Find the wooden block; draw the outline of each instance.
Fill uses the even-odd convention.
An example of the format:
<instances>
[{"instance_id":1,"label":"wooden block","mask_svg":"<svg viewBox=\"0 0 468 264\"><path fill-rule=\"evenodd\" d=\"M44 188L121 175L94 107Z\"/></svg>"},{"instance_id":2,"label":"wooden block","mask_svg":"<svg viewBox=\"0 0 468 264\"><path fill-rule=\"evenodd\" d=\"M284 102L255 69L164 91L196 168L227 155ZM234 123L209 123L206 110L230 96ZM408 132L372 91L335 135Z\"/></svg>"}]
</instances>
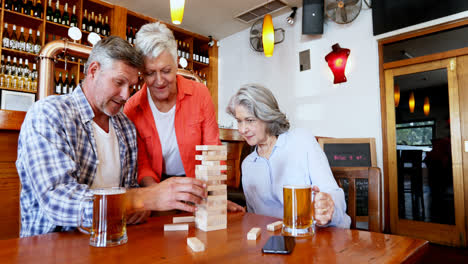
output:
<instances>
[{"instance_id":1,"label":"wooden block","mask_svg":"<svg viewBox=\"0 0 468 264\"><path fill-rule=\"evenodd\" d=\"M188 238L187 239L187 244L192 250L196 252L200 252L205 250L205 245L196 237L190 237Z\"/></svg>"},{"instance_id":2,"label":"wooden block","mask_svg":"<svg viewBox=\"0 0 468 264\"><path fill-rule=\"evenodd\" d=\"M267 230L270 231L275 231L281 228L283 223L282 221L278 221L267 225Z\"/></svg>"},{"instance_id":3,"label":"wooden block","mask_svg":"<svg viewBox=\"0 0 468 264\"><path fill-rule=\"evenodd\" d=\"M202 156L226 156L227 154L227 150L224 150L220 151L202 151Z\"/></svg>"},{"instance_id":4,"label":"wooden block","mask_svg":"<svg viewBox=\"0 0 468 264\"><path fill-rule=\"evenodd\" d=\"M227 195L227 190L225 189L223 190L216 190L208 191L208 196L226 195Z\"/></svg>"},{"instance_id":5,"label":"wooden block","mask_svg":"<svg viewBox=\"0 0 468 264\"><path fill-rule=\"evenodd\" d=\"M222 180L212 180L210 181L205 181L206 185L208 186L213 185L217 185L224 184L224 181Z\"/></svg>"},{"instance_id":6,"label":"wooden block","mask_svg":"<svg viewBox=\"0 0 468 264\"><path fill-rule=\"evenodd\" d=\"M195 220L196 224L204 226L208 226L208 227L212 226L216 226L224 224L228 223L227 222L227 214L213 215L203 215L197 214Z\"/></svg>"},{"instance_id":7,"label":"wooden block","mask_svg":"<svg viewBox=\"0 0 468 264\"><path fill-rule=\"evenodd\" d=\"M215 226L211 226L197 225L197 228L206 232L211 231L225 229L227 228L227 224L220 224L222 225Z\"/></svg>"},{"instance_id":8,"label":"wooden block","mask_svg":"<svg viewBox=\"0 0 468 264\"><path fill-rule=\"evenodd\" d=\"M222 174L220 175L213 175L209 176L205 175L196 175L196 178L203 181L223 181L227 180L227 176L226 174Z\"/></svg>"},{"instance_id":9,"label":"wooden block","mask_svg":"<svg viewBox=\"0 0 468 264\"><path fill-rule=\"evenodd\" d=\"M207 151L211 150L220 151L227 151L227 149L226 145L197 145L196 148L197 151Z\"/></svg>"},{"instance_id":10,"label":"wooden block","mask_svg":"<svg viewBox=\"0 0 468 264\"><path fill-rule=\"evenodd\" d=\"M222 206L227 206L227 195L212 195L214 196L209 196L202 201L199 205L207 207Z\"/></svg>"},{"instance_id":11,"label":"wooden block","mask_svg":"<svg viewBox=\"0 0 468 264\"><path fill-rule=\"evenodd\" d=\"M189 225L187 224L165 224L164 227L164 231L185 231L189 230Z\"/></svg>"},{"instance_id":12,"label":"wooden block","mask_svg":"<svg viewBox=\"0 0 468 264\"><path fill-rule=\"evenodd\" d=\"M200 160L213 161L227 160L227 155L196 155L195 158L196 160Z\"/></svg>"},{"instance_id":13,"label":"wooden block","mask_svg":"<svg viewBox=\"0 0 468 264\"><path fill-rule=\"evenodd\" d=\"M250 240L257 240L260 235L261 231L261 228L257 227L255 227L251 229L247 234L247 239Z\"/></svg>"},{"instance_id":14,"label":"wooden block","mask_svg":"<svg viewBox=\"0 0 468 264\"><path fill-rule=\"evenodd\" d=\"M194 222L195 220L195 216L186 216L184 217L173 217L173 223L181 223Z\"/></svg>"},{"instance_id":15,"label":"wooden block","mask_svg":"<svg viewBox=\"0 0 468 264\"><path fill-rule=\"evenodd\" d=\"M202 160L201 163L201 165L214 166L218 166L220 165L220 161L212 161Z\"/></svg>"},{"instance_id":16,"label":"wooden block","mask_svg":"<svg viewBox=\"0 0 468 264\"><path fill-rule=\"evenodd\" d=\"M208 185L206 189L207 189L207 191L225 190L227 190L227 185L225 184L220 184L218 185Z\"/></svg>"},{"instance_id":17,"label":"wooden block","mask_svg":"<svg viewBox=\"0 0 468 264\"><path fill-rule=\"evenodd\" d=\"M196 165L195 169L197 170L195 171L203 171L207 170L210 171L227 170L227 166L225 165L210 166L204 165Z\"/></svg>"},{"instance_id":18,"label":"wooden block","mask_svg":"<svg viewBox=\"0 0 468 264\"><path fill-rule=\"evenodd\" d=\"M196 179L197 178L201 176L217 176L222 175L222 174L221 170L195 170Z\"/></svg>"},{"instance_id":19,"label":"wooden block","mask_svg":"<svg viewBox=\"0 0 468 264\"><path fill-rule=\"evenodd\" d=\"M209 214L213 215L220 214L226 214L227 210L227 200L226 203L220 205L212 206L209 207L205 205L197 205L197 212L199 212L199 214Z\"/></svg>"}]
</instances>

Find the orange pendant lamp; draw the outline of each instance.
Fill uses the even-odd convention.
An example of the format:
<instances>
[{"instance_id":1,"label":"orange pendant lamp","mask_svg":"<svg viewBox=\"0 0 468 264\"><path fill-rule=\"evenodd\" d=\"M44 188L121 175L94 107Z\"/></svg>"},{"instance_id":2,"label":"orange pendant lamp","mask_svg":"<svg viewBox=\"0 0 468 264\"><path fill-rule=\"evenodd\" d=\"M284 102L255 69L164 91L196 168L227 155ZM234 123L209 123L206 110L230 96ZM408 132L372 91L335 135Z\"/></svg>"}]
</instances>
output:
<instances>
[{"instance_id":1,"label":"orange pendant lamp","mask_svg":"<svg viewBox=\"0 0 468 264\"><path fill-rule=\"evenodd\" d=\"M263 45L264 53L266 57L270 57L273 55L275 38L274 40L274 28L272 20L272 16L270 14L266 14L264 18L263 24L262 41Z\"/></svg>"},{"instance_id":2,"label":"orange pendant lamp","mask_svg":"<svg viewBox=\"0 0 468 264\"><path fill-rule=\"evenodd\" d=\"M177 24L177 25L182 23L184 11L185 0L170 0L171 19L173 24Z\"/></svg>"},{"instance_id":3,"label":"orange pendant lamp","mask_svg":"<svg viewBox=\"0 0 468 264\"><path fill-rule=\"evenodd\" d=\"M426 96L424 100L423 111L424 109L424 115L427 116L429 115L430 111L430 102L428 96Z\"/></svg>"},{"instance_id":4,"label":"orange pendant lamp","mask_svg":"<svg viewBox=\"0 0 468 264\"><path fill-rule=\"evenodd\" d=\"M409 105L410 113L414 113L415 103L415 101L414 92L411 92L410 94L409 101Z\"/></svg>"},{"instance_id":5,"label":"orange pendant lamp","mask_svg":"<svg viewBox=\"0 0 468 264\"><path fill-rule=\"evenodd\" d=\"M394 87L394 93L395 107L398 107L400 100L400 88L398 84L395 84Z\"/></svg>"}]
</instances>

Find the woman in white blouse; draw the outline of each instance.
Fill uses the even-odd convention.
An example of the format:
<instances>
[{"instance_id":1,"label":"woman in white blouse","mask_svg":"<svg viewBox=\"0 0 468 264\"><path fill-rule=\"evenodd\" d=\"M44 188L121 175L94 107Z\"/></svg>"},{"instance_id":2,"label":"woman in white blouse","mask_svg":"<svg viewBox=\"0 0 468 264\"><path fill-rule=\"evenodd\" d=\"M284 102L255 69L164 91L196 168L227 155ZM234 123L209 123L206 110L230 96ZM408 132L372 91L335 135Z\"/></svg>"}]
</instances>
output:
<instances>
[{"instance_id":1,"label":"woman in white blouse","mask_svg":"<svg viewBox=\"0 0 468 264\"><path fill-rule=\"evenodd\" d=\"M315 219L320 226L328 225L349 228L350 224L350 218L346 213L346 205L343 190L339 188L332 174L326 157L313 135L307 131L302 129L289 130L290 124L285 114L280 111L277 101L271 91L259 85L252 84L243 86L230 100L226 111L237 119L239 132L250 146L256 146L255 150L242 162L242 182L249 212L283 218L283 198L282 187L289 184L302 185L313 185L313 189L317 192L315 198Z\"/></svg>"}]
</instances>

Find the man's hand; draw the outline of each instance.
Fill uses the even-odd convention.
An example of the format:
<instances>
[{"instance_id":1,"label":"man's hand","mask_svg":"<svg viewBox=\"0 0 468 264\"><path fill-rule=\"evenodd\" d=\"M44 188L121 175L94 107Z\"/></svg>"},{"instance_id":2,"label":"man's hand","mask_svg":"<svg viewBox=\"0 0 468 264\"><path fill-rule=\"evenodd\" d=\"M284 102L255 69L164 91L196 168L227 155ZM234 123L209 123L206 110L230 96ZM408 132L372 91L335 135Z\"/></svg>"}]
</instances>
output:
<instances>
[{"instance_id":1,"label":"man's hand","mask_svg":"<svg viewBox=\"0 0 468 264\"><path fill-rule=\"evenodd\" d=\"M328 224L332 219L334 211L334 202L330 194L324 192L320 192L320 190L317 186L313 186L313 191L315 191L315 201L314 203L315 219L318 225L321 226Z\"/></svg>"},{"instance_id":2,"label":"man's hand","mask_svg":"<svg viewBox=\"0 0 468 264\"><path fill-rule=\"evenodd\" d=\"M189 212L194 212L196 208L195 204L199 204L206 195L206 185L201 181L197 179L188 177L172 177L158 184L154 184L148 187L136 189L136 191L133 203L136 210L147 210L164 211L177 209Z\"/></svg>"}]
</instances>

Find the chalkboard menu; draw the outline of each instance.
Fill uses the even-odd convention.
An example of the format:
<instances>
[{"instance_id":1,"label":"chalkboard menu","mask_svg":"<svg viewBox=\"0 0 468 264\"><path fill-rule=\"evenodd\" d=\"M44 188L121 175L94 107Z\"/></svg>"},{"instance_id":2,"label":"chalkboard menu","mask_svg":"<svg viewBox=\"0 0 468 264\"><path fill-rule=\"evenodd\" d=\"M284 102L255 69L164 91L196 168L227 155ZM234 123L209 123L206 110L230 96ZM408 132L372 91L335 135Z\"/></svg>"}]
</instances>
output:
<instances>
[{"instance_id":1,"label":"chalkboard menu","mask_svg":"<svg viewBox=\"0 0 468 264\"><path fill-rule=\"evenodd\" d=\"M348 139L340 138L320 138L319 142L326 155L330 165L330 167L369 167L376 166L375 147L375 138L346 138Z\"/></svg>"}]
</instances>

